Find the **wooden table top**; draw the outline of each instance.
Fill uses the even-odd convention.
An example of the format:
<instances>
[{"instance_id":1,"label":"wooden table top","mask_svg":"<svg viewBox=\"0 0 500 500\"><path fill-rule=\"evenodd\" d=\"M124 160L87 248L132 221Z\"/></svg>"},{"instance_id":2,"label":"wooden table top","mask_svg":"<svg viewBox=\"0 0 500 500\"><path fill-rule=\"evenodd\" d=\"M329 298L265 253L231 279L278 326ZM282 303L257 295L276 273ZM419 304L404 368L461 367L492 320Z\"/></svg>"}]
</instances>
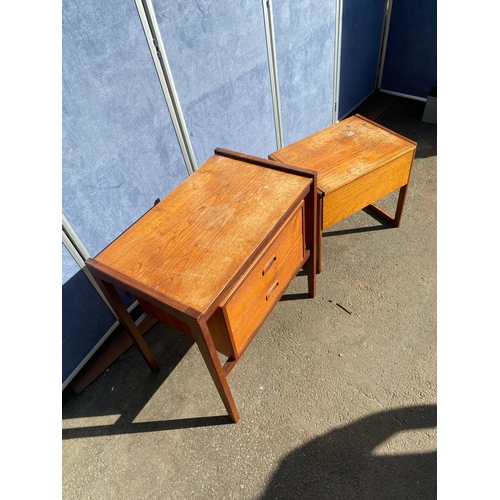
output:
<instances>
[{"instance_id":1,"label":"wooden table top","mask_svg":"<svg viewBox=\"0 0 500 500\"><path fill-rule=\"evenodd\" d=\"M333 191L369 172L411 151L415 148L416 143L390 131L360 116L356 115L346 119L281 149L271 154L269 158L291 165L316 170L318 188L326 193Z\"/></svg>"},{"instance_id":2,"label":"wooden table top","mask_svg":"<svg viewBox=\"0 0 500 500\"><path fill-rule=\"evenodd\" d=\"M243 267L265 246L270 232L289 214L291 207L301 199L310 188L311 179L220 156L214 155L196 171L98 255L95 260L153 290L156 296L164 299L169 304L169 299L204 313L216 300L228 285L234 281Z\"/></svg>"}]
</instances>

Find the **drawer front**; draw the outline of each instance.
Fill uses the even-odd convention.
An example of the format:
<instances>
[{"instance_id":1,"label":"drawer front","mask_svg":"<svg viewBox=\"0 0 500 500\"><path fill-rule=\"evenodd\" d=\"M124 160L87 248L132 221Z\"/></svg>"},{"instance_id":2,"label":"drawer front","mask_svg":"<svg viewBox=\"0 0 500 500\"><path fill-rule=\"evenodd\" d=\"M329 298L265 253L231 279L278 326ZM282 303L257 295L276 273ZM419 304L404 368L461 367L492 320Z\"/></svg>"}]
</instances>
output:
<instances>
[{"instance_id":1,"label":"drawer front","mask_svg":"<svg viewBox=\"0 0 500 500\"><path fill-rule=\"evenodd\" d=\"M243 352L256 331L260 327L272 310L288 285L300 268L304 255L304 246L302 240L297 240L294 246L282 263L272 274L268 283L255 297L252 303L248 308L238 319L236 324L231 323L231 327L234 344L239 355Z\"/></svg>"},{"instance_id":2,"label":"drawer front","mask_svg":"<svg viewBox=\"0 0 500 500\"><path fill-rule=\"evenodd\" d=\"M407 184L408 183L412 162L413 152L410 152L369 173L360 177L336 190L326 194L322 201L323 205L323 221L322 229L325 229L380 199L395 190Z\"/></svg>"},{"instance_id":3,"label":"drawer front","mask_svg":"<svg viewBox=\"0 0 500 500\"><path fill-rule=\"evenodd\" d=\"M246 338L241 338L252 334L255 327L277 301L275 299L288 284L294 276L296 269L304 259L305 245L303 233L303 214L304 206L302 202L297 211L293 214L268 248L239 284L223 306L229 327L237 345L245 344ZM243 322L245 326L239 328Z\"/></svg>"}]
</instances>

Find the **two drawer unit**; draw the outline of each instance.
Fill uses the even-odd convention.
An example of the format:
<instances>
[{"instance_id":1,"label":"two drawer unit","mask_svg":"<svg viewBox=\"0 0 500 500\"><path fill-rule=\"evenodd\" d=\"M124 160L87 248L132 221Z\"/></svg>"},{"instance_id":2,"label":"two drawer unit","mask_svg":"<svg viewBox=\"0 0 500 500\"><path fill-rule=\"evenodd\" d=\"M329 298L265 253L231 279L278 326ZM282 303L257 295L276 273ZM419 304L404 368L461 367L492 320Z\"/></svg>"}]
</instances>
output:
<instances>
[{"instance_id":1,"label":"two drawer unit","mask_svg":"<svg viewBox=\"0 0 500 500\"><path fill-rule=\"evenodd\" d=\"M282 295L287 286L301 268L307 256L305 243L304 228L304 203L302 202L289 218L268 246L256 260L255 264L241 278L225 296L216 312L208 322L210 330L216 333L215 338L220 344L219 351L231 358L237 359L241 356L253 337ZM230 344L224 346L224 339L230 339Z\"/></svg>"},{"instance_id":2,"label":"two drawer unit","mask_svg":"<svg viewBox=\"0 0 500 500\"><path fill-rule=\"evenodd\" d=\"M227 382L230 373L301 267L307 270L309 295L314 298L316 285L317 199L316 173L306 169L289 167L279 163L217 148L210 159L98 255L85 262L125 328L152 370L158 369L158 365L119 298L115 286L135 294L143 312L194 338L231 419L237 421L239 416ZM217 351L228 357L224 364L220 363Z\"/></svg>"}]
</instances>

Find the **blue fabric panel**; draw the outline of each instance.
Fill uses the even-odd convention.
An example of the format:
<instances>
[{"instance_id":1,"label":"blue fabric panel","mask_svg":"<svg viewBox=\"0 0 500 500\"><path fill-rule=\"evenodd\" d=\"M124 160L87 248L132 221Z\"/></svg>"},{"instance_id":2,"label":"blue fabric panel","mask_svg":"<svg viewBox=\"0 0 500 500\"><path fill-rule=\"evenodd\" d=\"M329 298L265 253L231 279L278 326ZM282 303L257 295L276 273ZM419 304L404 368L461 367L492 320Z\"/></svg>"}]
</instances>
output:
<instances>
[{"instance_id":1,"label":"blue fabric panel","mask_svg":"<svg viewBox=\"0 0 500 500\"><path fill-rule=\"evenodd\" d=\"M420 0L416 2L412 0L398 0L393 3L381 88L381 89L406 94L412 96L426 98L432 87L437 86L437 0Z\"/></svg>"},{"instance_id":2,"label":"blue fabric panel","mask_svg":"<svg viewBox=\"0 0 500 500\"><path fill-rule=\"evenodd\" d=\"M114 317L109 309L85 275L74 260L68 251L63 245L63 263L64 283L62 289L62 383L66 380L94 347L115 321Z\"/></svg>"},{"instance_id":3,"label":"blue fabric panel","mask_svg":"<svg viewBox=\"0 0 500 500\"><path fill-rule=\"evenodd\" d=\"M62 283L63 285L77 273L80 269L80 268L70 253L63 244L62 250L63 248L62 257Z\"/></svg>"},{"instance_id":4,"label":"blue fabric panel","mask_svg":"<svg viewBox=\"0 0 500 500\"><path fill-rule=\"evenodd\" d=\"M187 172L136 7L133 0L63 0L62 20L63 26L62 44L63 123L62 137L63 149L63 212L93 257L153 206L156 199L162 198L187 177Z\"/></svg>"},{"instance_id":5,"label":"blue fabric panel","mask_svg":"<svg viewBox=\"0 0 500 500\"><path fill-rule=\"evenodd\" d=\"M334 56L335 24L335 0L327 0L319 3L312 0L297 2L290 1L278 1L273 3L273 12L282 122L284 146L290 144L332 124L333 112Z\"/></svg>"},{"instance_id":6,"label":"blue fabric panel","mask_svg":"<svg viewBox=\"0 0 500 500\"><path fill-rule=\"evenodd\" d=\"M99 342L116 320L109 308L63 244L62 249L63 278L62 293L62 383L66 380ZM122 290L117 290L127 308L136 300L131 294Z\"/></svg>"},{"instance_id":7,"label":"blue fabric panel","mask_svg":"<svg viewBox=\"0 0 500 500\"><path fill-rule=\"evenodd\" d=\"M152 0L171 70L198 166L202 164L212 156L216 146L264 157L276 149L275 133L262 3L254 0L239 0L232 2L218 2L206 0L187 0L174 4L165 0Z\"/></svg>"},{"instance_id":8,"label":"blue fabric panel","mask_svg":"<svg viewBox=\"0 0 500 500\"><path fill-rule=\"evenodd\" d=\"M375 90L377 77L379 56L383 31L386 0L347 0L343 4L341 50L338 115L341 119L371 94Z\"/></svg>"}]
</instances>

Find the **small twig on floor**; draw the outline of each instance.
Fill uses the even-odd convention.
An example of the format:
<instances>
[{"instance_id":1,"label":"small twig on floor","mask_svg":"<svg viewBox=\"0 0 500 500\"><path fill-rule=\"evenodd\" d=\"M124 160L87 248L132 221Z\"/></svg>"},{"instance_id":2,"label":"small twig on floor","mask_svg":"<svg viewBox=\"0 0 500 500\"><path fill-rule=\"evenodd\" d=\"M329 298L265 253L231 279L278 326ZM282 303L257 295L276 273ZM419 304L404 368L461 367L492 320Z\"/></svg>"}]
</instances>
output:
<instances>
[{"instance_id":1,"label":"small twig on floor","mask_svg":"<svg viewBox=\"0 0 500 500\"><path fill-rule=\"evenodd\" d=\"M351 311L350 311L342 305L340 303L336 303L337 307L338 306L349 314L351 315L352 314Z\"/></svg>"}]
</instances>

